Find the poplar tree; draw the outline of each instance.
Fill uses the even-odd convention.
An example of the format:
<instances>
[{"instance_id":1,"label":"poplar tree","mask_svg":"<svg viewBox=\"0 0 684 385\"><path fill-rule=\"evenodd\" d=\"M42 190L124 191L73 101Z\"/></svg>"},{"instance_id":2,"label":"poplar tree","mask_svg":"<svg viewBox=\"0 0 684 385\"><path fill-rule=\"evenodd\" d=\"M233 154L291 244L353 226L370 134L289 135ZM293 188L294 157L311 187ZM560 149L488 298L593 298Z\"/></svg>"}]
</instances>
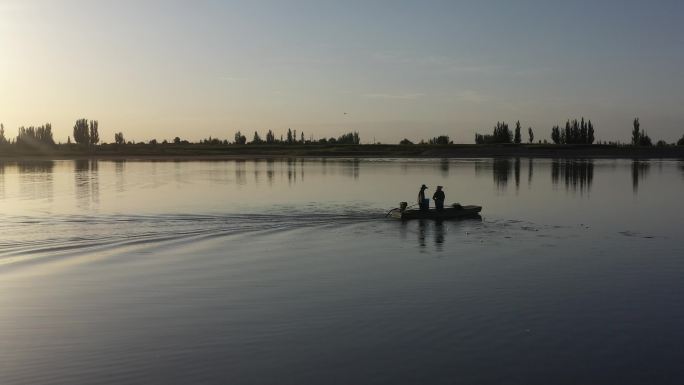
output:
<instances>
[{"instance_id":1,"label":"poplar tree","mask_svg":"<svg viewBox=\"0 0 684 385\"><path fill-rule=\"evenodd\" d=\"M95 121L90 121L89 130L89 143L92 145L99 143L98 121L94 120Z\"/></svg>"},{"instance_id":2,"label":"poplar tree","mask_svg":"<svg viewBox=\"0 0 684 385\"><path fill-rule=\"evenodd\" d=\"M636 146L640 144L641 139L641 135L639 118L635 118L633 122L632 139L632 145Z\"/></svg>"},{"instance_id":3,"label":"poplar tree","mask_svg":"<svg viewBox=\"0 0 684 385\"><path fill-rule=\"evenodd\" d=\"M86 145L90 143L90 139L88 123L87 119L78 119L75 124L73 130L73 137L75 142L79 144L86 144Z\"/></svg>"}]
</instances>

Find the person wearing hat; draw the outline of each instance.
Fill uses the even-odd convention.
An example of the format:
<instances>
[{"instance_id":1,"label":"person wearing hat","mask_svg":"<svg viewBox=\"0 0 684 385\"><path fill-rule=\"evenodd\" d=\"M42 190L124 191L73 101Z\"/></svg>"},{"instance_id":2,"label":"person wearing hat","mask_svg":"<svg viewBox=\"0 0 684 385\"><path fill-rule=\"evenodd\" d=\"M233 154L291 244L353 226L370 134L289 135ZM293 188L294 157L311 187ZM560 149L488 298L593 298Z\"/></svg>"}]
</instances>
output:
<instances>
[{"instance_id":1,"label":"person wearing hat","mask_svg":"<svg viewBox=\"0 0 684 385\"><path fill-rule=\"evenodd\" d=\"M437 186L437 189L433 195L433 199L435 203L436 210L441 211L444 209L445 194L443 190L443 186Z\"/></svg>"},{"instance_id":2,"label":"person wearing hat","mask_svg":"<svg viewBox=\"0 0 684 385\"><path fill-rule=\"evenodd\" d=\"M422 210L428 210L429 208L429 200L425 198L425 190L429 188L424 184L423 184L420 189L418 196L418 203L421 211Z\"/></svg>"}]
</instances>

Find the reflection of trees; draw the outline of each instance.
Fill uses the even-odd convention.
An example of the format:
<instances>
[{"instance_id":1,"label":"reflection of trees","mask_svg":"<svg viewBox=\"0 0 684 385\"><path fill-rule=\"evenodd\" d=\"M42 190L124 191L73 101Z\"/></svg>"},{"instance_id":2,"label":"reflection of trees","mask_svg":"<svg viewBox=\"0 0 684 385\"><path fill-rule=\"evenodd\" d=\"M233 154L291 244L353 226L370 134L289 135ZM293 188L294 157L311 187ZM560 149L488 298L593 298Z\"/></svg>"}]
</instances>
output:
<instances>
[{"instance_id":1,"label":"reflection of trees","mask_svg":"<svg viewBox=\"0 0 684 385\"><path fill-rule=\"evenodd\" d=\"M297 181L297 176L296 159L288 158L287 161L287 169L288 181L291 185L291 183L296 183Z\"/></svg>"},{"instance_id":2,"label":"reflection of trees","mask_svg":"<svg viewBox=\"0 0 684 385\"><path fill-rule=\"evenodd\" d=\"M261 168L261 164L260 160L256 159L253 161L254 171L254 176L255 184L259 185L260 180Z\"/></svg>"},{"instance_id":3,"label":"reflection of trees","mask_svg":"<svg viewBox=\"0 0 684 385\"><path fill-rule=\"evenodd\" d=\"M444 158L440 160L440 165L441 175L446 178L447 176L448 178L450 165L449 159L445 158Z\"/></svg>"},{"instance_id":4,"label":"reflection of trees","mask_svg":"<svg viewBox=\"0 0 684 385\"><path fill-rule=\"evenodd\" d=\"M45 199L52 200L53 196L53 175L54 161L19 161L17 167L20 178L20 193L22 197L33 199Z\"/></svg>"},{"instance_id":5,"label":"reflection of trees","mask_svg":"<svg viewBox=\"0 0 684 385\"><path fill-rule=\"evenodd\" d=\"M520 183L520 158L515 158L514 165L514 172L515 178L516 190L519 189Z\"/></svg>"},{"instance_id":6,"label":"reflection of trees","mask_svg":"<svg viewBox=\"0 0 684 385\"><path fill-rule=\"evenodd\" d=\"M266 162L266 173L269 185L273 185L274 173L274 160L272 159L267 159Z\"/></svg>"},{"instance_id":7,"label":"reflection of trees","mask_svg":"<svg viewBox=\"0 0 684 385\"><path fill-rule=\"evenodd\" d=\"M590 190L593 179L594 164L592 160L557 159L552 161L552 171L551 169L552 183L557 186L562 181L567 189L578 191Z\"/></svg>"},{"instance_id":8,"label":"reflection of trees","mask_svg":"<svg viewBox=\"0 0 684 385\"><path fill-rule=\"evenodd\" d=\"M651 163L637 160L634 160L631 166L632 176L633 192L637 194L638 190L639 184L641 180L646 178L650 169L650 164Z\"/></svg>"},{"instance_id":9,"label":"reflection of trees","mask_svg":"<svg viewBox=\"0 0 684 385\"><path fill-rule=\"evenodd\" d=\"M492 169L494 181L496 185L499 189L506 189L507 185L512 172L512 167L510 159L504 158L494 158L492 165Z\"/></svg>"},{"instance_id":10,"label":"reflection of trees","mask_svg":"<svg viewBox=\"0 0 684 385\"><path fill-rule=\"evenodd\" d=\"M350 160L342 161L342 169L344 174L354 178L354 179L358 179L359 177L360 161L359 159L354 159Z\"/></svg>"},{"instance_id":11,"label":"reflection of trees","mask_svg":"<svg viewBox=\"0 0 684 385\"><path fill-rule=\"evenodd\" d=\"M120 193L124 192L125 188L124 189L125 181L125 172L126 160L122 159L118 159L114 161L116 181L116 191Z\"/></svg>"},{"instance_id":12,"label":"reflection of trees","mask_svg":"<svg viewBox=\"0 0 684 385\"><path fill-rule=\"evenodd\" d=\"M80 207L87 208L89 207L91 203L99 204L99 185L98 164L98 160L74 160L74 169L76 196L77 203Z\"/></svg>"},{"instance_id":13,"label":"reflection of trees","mask_svg":"<svg viewBox=\"0 0 684 385\"><path fill-rule=\"evenodd\" d=\"M0 161L0 199L4 199L5 197L5 163Z\"/></svg>"},{"instance_id":14,"label":"reflection of trees","mask_svg":"<svg viewBox=\"0 0 684 385\"><path fill-rule=\"evenodd\" d=\"M246 162L243 160L236 160L235 163L235 175L236 183L239 185L244 185L247 183L246 172Z\"/></svg>"},{"instance_id":15,"label":"reflection of trees","mask_svg":"<svg viewBox=\"0 0 684 385\"><path fill-rule=\"evenodd\" d=\"M529 158L528 161L528 186L531 186L532 182L533 174L534 162L533 158Z\"/></svg>"}]
</instances>

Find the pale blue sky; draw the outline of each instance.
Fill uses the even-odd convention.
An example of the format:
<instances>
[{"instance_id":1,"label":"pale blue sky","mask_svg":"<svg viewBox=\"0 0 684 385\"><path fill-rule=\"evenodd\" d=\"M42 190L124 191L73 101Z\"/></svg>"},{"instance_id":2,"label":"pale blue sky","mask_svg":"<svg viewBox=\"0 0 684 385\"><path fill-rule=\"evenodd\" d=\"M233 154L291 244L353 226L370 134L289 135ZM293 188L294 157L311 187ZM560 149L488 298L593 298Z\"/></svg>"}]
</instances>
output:
<instances>
[{"instance_id":1,"label":"pale blue sky","mask_svg":"<svg viewBox=\"0 0 684 385\"><path fill-rule=\"evenodd\" d=\"M58 140L65 141L77 117L99 118L103 140L112 141L114 132L123 131L128 139L143 140L182 137L194 140L209 136L230 138L237 129L252 135L254 130L284 132L290 127L318 137L336 135L349 130L359 130L364 141L398 142L403 136L414 140L446 133L459 142L471 142L475 132L488 132L497 121L520 122L535 129L537 138L548 138L551 126L582 115L594 121L599 139L629 140L632 119L638 115L652 138L673 141L684 133L684 35L681 31L684 4L675 1L395 1L26 1L0 0L0 120L12 136L18 126L52 122Z\"/></svg>"}]
</instances>

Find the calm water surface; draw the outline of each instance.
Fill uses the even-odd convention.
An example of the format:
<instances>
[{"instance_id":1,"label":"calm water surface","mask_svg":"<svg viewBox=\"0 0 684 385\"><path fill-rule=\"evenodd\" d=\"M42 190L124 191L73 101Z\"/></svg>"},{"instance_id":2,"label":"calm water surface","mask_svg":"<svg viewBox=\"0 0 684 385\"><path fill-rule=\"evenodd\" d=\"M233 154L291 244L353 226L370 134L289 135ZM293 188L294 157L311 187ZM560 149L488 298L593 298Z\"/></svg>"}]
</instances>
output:
<instances>
[{"instance_id":1,"label":"calm water surface","mask_svg":"<svg viewBox=\"0 0 684 385\"><path fill-rule=\"evenodd\" d=\"M684 204L684 162L668 161L506 159L458 160L291 160L179 162L48 161L0 163L0 384L675 384L684 382ZM448 202L484 205L482 220L402 223L383 218L400 200L413 202L420 184L444 185Z\"/></svg>"}]
</instances>

